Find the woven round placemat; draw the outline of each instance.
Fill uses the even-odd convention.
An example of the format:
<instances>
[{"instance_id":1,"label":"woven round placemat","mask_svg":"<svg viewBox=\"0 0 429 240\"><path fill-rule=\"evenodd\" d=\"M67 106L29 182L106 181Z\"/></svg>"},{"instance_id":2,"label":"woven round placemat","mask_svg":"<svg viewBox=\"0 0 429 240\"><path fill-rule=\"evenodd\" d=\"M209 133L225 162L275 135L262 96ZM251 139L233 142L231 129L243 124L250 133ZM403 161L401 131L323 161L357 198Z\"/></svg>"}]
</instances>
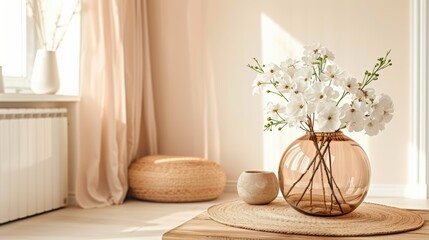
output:
<instances>
[{"instance_id":1,"label":"woven round placemat","mask_svg":"<svg viewBox=\"0 0 429 240\"><path fill-rule=\"evenodd\" d=\"M250 205L240 200L218 204L211 207L206 211L213 220L230 226L253 230L281 233L306 235L329 236L364 236L390 234L404 232L417 229L424 225L424 219L419 215L409 211L392 207L370 203L363 203L353 212L344 216L332 217L319 217L311 216L300 213L293 209L282 199L278 199L267 205Z\"/></svg>"}]
</instances>

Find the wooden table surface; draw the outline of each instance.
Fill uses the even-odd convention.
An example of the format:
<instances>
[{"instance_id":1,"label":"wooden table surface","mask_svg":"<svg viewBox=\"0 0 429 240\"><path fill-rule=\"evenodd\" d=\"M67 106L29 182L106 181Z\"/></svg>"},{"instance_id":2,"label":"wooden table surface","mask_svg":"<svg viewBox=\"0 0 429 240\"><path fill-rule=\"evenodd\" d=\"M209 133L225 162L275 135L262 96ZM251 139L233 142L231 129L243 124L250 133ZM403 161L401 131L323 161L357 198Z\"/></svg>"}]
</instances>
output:
<instances>
[{"instance_id":1,"label":"wooden table surface","mask_svg":"<svg viewBox=\"0 0 429 240\"><path fill-rule=\"evenodd\" d=\"M236 228L224 225L211 220L207 212L205 212L199 215L179 226L165 233L162 239L166 240L189 239L259 239L288 239L292 240L315 239L333 239L356 240L356 239L363 240L370 239L397 240L422 239L429 240L429 210L409 210L419 214L424 218L425 222L424 226L420 229L408 232L396 234L361 237L322 237L273 233Z\"/></svg>"}]
</instances>

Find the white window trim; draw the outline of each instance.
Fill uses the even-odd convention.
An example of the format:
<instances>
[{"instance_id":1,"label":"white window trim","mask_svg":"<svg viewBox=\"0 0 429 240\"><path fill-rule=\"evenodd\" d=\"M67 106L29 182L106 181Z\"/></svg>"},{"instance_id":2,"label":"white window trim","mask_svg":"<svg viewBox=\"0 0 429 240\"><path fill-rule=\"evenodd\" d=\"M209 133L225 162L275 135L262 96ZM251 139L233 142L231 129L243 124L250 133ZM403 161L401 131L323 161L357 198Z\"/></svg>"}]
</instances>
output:
<instances>
[{"instance_id":1,"label":"white window trim","mask_svg":"<svg viewBox=\"0 0 429 240\"><path fill-rule=\"evenodd\" d=\"M22 17L26 18L26 22L25 26L21 30L25 32L23 35L26 40L25 44L23 41L23 53L25 56L26 61L25 66L25 76L19 77L3 76L6 91L11 92L28 92L30 89L30 79L32 71L32 68L37 47L37 38L34 26L31 18L27 17L26 6L24 3L21 13Z\"/></svg>"},{"instance_id":2,"label":"white window trim","mask_svg":"<svg viewBox=\"0 0 429 240\"><path fill-rule=\"evenodd\" d=\"M411 11L412 21L412 42L411 77L412 81L411 86L411 133L411 153L409 161L409 166L410 186L407 190L407 195L416 198L429 198L429 188L429 155L428 151L429 147L429 143L428 139L429 133L429 96L428 71L428 52L429 48L428 27L428 18L429 6L425 0L412 0L412 7Z\"/></svg>"}]
</instances>

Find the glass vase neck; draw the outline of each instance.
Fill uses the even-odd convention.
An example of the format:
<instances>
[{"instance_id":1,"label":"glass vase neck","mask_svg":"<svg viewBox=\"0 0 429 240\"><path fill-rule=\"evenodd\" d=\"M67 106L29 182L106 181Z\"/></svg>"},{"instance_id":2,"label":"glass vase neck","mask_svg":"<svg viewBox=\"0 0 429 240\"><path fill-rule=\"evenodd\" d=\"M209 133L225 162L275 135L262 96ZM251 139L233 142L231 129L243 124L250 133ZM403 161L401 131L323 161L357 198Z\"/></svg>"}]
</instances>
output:
<instances>
[{"instance_id":1,"label":"glass vase neck","mask_svg":"<svg viewBox=\"0 0 429 240\"><path fill-rule=\"evenodd\" d=\"M306 135L304 135L308 138L312 138L314 133L318 141L322 139L324 139L329 138L333 140L340 140L346 137L343 133L342 131L337 131L335 132L313 132L315 133L310 132L306 132Z\"/></svg>"}]
</instances>

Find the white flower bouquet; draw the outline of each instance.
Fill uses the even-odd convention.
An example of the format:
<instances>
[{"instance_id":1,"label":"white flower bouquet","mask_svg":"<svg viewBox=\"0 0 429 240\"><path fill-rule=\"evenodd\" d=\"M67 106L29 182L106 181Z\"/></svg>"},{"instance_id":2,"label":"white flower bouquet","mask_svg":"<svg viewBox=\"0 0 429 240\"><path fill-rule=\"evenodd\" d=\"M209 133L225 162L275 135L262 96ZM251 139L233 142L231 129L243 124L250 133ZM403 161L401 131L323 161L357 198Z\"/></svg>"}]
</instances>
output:
<instances>
[{"instance_id":1,"label":"white flower bouquet","mask_svg":"<svg viewBox=\"0 0 429 240\"><path fill-rule=\"evenodd\" d=\"M266 108L269 115L265 130L271 130L275 127L281 130L287 125L291 127L298 127L307 132L335 132L346 128L351 132L358 132L363 131L370 136L378 134L393 117L394 106L390 97L384 94L376 95L374 89L369 87L372 82L378 80L380 71L392 65L391 61L388 57L390 52L389 50L384 57L379 58L371 71L365 71L363 78L360 82L354 77L349 76L334 63L334 54L325 47L318 44L306 46L301 60L287 59L279 65L272 63L268 65L261 65L255 57L255 64L247 66L258 73L253 85L253 94L257 94L264 90L269 94L277 95L281 101L275 102L269 102Z\"/></svg>"},{"instance_id":2,"label":"white flower bouquet","mask_svg":"<svg viewBox=\"0 0 429 240\"><path fill-rule=\"evenodd\" d=\"M334 56L332 52L319 44L305 47L304 55L300 60L288 59L278 65L274 64L262 65L254 58L256 65L247 66L258 73L253 85L253 95L265 90L268 94L272 94L282 101L268 103L267 110L269 115L265 130L277 129L282 130L285 126L302 128L307 133L291 144L284 153L279 168L279 179L282 193L288 203L297 210L313 215L322 216L336 216L349 213L358 207L366 195L369 185L369 163L366 155L362 148L355 142L341 133L341 129L347 129L351 132L365 131L370 136L378 134L393 117L394 106L390 97L384 94L376 95L374 89L369 87L372 82L378 80L380 71L392 65L388 50L384 57L379 58L371 71L366 70L361 81L348 75L333 62Z\"/></svg>"}]
</instances>

